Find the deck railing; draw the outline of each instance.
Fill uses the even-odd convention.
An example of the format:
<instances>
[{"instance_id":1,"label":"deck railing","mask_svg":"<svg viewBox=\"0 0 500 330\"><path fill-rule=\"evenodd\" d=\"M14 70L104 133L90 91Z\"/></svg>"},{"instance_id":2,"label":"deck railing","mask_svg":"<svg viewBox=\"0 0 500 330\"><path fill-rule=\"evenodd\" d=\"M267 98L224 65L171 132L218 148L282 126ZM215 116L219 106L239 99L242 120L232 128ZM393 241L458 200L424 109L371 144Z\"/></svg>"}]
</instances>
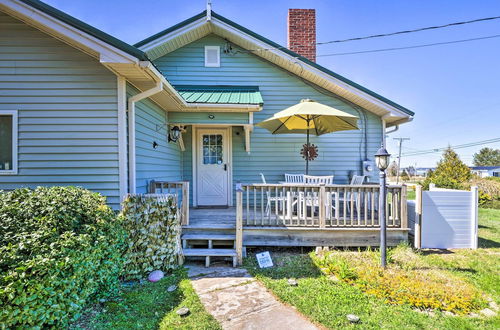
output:
<instances>
[{"instance_id":1,"label":"deck railing","mask_svg":"<svg viewBox=\"0 0 500 330\"><path fill-rule=\"evenodd\" d=\"M378 209L379 205L379 187L375 185L339 185L279 184L244 184L242 192L237 192L237 211L241 209L241 221L243 226L270 227L296 227L327 228L362 228L379 227ZM407 228L406 193L406 186L391 186L387 187L386 211L388 228ZM240 200L238 194L242 195Z\"/></svg>"},{"instance_id":2,"label":"deck railing","mask_svg":"<svg viewBox=\"0 0 500 330\"><path fill-rule=\"evenodd\" d=\"M166 181L158 181L152 180L149 184L149 193L156 194L174 194L178 196L178 200L180 204L179 209L181 217L181 225L189 225L189 181L176 181L172 182Z\"/></svg>"}]
</instances>

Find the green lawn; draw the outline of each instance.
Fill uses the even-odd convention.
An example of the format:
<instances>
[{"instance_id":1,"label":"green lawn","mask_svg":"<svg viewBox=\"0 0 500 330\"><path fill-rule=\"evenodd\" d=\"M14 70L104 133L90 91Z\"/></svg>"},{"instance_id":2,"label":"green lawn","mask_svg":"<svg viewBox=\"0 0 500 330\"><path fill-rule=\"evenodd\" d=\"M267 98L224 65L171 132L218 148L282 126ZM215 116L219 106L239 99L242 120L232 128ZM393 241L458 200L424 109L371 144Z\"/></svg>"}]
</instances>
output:
<instances>
[{"instance_id":1,"label":"green lawn","mask_svg":"<svg viewBox=\"0 0 500 330\"><path fill-rule=\"evenodd\" d=\"M278 251L272 253L276 267L262 270L256 266L254 258L247 258L246 267L282 301L295 307L312 321L332 329L358 326L364 329L386 328L393 329L403 328L408 329L436 328L443 329L500 329L500 317L488 318L473 318L462 316L448 316L440 312L435 312L433 317L415 311L408 305L389 305L381 299L365 294L359 289L343 282L333 281L321 273L313 263L308 254L295 254ZM498 303L500 302L500 282L497 277L500 272L500 210L480 209L480 250L456 250L449 253L429 253L417 254L419 261L431 269L453 274L474 285L491 297ZM350 324L345 316L352 313L361 317L361 324L357 325ZM287 284L287 278L296 278L299 284L295 287Z\"/></svg>"},{"instance_id":2,"label":"green lawn","mask_svg":"<svg viewBox=\"0 0 500 330\"><path fill-rule=\"evenodd\" d=\"M342 282L333 281L319 271L307 253L301 253L297 250L289 252L282 249L272 253L275 266L271 269L261 270L256 267L255 259L251 257L246 259L245 266L282 301L295 307L314 322L332 329L344 327L359 327L365 329L387 328L392 329L422 329L426 328L453 329L500 329L500 317L475 319L467 317L447 316L439 312L432 317L415 311L408 305L389 305L382 300L366 294L357 288ZM71 327L75 329L220 329L219 324L205 310L187 278L185 270L179 270L156 283L147 283L125 286L120 297L89 308L82 318ZM452 273L471 283L500 303L500 285L497 277L500 272L500 210L480 209L479 250L462 250L451 253L425 253L417 256L429 267ZM361 317L361 323L357 325L350 324L345 316L352 313ZM175 312L178 308L186 306L192 311L188 317L180 317ZM287 283L288 278L296 278L299 284L296 288ZM172 285L178 285L178 290L168 293L167 288Z\"/></svg>"},{"instance_id":3,"label":"green lawn","mask_svg":"<svg viewBox=\"0 0 500 330\"><path fill-rule=\"evenodd\" d=\"M211 315L207 313L192 287L184 269L180 269L156 283L147 282L123 288L121 295L116 299L88 309L81 319L71 327L74 329L201 329L220 329L218 323ZM189 316L181 317L174 313L182 307L187 307L191 310ZM177 285L178 289L173 292L168 292L167 288L172 285Z\"/></svg>"}]
</instances>

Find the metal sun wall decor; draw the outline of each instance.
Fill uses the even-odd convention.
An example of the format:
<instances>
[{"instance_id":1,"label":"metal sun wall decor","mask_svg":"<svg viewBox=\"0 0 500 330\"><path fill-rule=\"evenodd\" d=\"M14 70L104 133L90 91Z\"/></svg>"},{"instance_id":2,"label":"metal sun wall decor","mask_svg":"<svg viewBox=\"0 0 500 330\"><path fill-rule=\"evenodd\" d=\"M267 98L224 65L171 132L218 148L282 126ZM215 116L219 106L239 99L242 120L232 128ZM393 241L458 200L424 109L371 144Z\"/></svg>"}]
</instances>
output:
<instances>
[{"instance_id":1,"label":"metal sun wall decor","mask_svg":"<svg viewBox=\"0 0 500 330\"><path fill-rule=\"evenodd\" d=\"M318 147L313 144L304 144L303 147L300 152L302 156L305 160L307 160L311 161L316 159L318 155Z\"/></svg>"}]
</instances>

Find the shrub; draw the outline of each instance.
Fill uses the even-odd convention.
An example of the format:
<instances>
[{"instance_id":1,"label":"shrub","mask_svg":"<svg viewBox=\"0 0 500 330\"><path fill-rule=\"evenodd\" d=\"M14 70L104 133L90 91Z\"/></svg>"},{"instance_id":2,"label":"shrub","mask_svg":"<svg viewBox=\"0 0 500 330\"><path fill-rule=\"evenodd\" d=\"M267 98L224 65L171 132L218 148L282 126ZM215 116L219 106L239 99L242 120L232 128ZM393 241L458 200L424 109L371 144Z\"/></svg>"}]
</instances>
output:
<instances>
[{"instance_id":1,"label":"shrub","mask_svg":"<svg viewBox=\"0 0 500 330\"><path fill-rule=\"evenodd\" d=\"M123 262L122 256L125 245L125 233L114 213L105 203L105 198L99 195L80 188L70 187L40 187L34 190L20 189L10 192L0 193L0 321L6 327L63 327L76 318L87 303L115 294L117 290Z\"/></svg>"},{"instance_id":2,"label":"shrub","mask_svg":"<svg viewBox=\"0 0 500 330\"><path fill-rule=\"evenodd\" d=\"M471 172L468 166L463 163L458 156L450 147L443 152L443 158L439 161L435 171L429 173L423 183L423 188L428 190L430 183L434 183L437 187L453 189L464 189L464 184L470 180L472 176Z\"/></svg>"},{"instance_id":3,"label":"shrub","mask_svg":"<svg viewBox=\"0 0 500 330\"><path fill-rule=\"evenodd\" d=\"M142 278L152 271L157 269L165 271L172 270L178 266L178 259L180 251L180 219L177 210L177 204L175 198L170 196L165 198L161 197L144 195L129 195L123 203L123 209L122 214L124 226L129 234L128 246L125 257L124 275L126 279L138 279Z\"/></svg>"},{"instance_id":4,"label":"shrub","mask_svg":"<svg viewBox=\"0 0 500 330\"><path fill-rule=\"evenodd\" d=\"M389 303L396 304L408 304L420 308L430 308L463 314L482 308L485 304L482 293L461 279L451 274L438 270L430 269L423 264L418 256L408 247L400 247L390 251L390 262L384 271L379 265L379 253L370 251L362 252L342 252L334 251L321 256L312 256L315 263L324 273L335 275L343 281L359 288L366 293L384 299ZM349 276L345 276L347 268Z\"/></svg>"}]
</instances>

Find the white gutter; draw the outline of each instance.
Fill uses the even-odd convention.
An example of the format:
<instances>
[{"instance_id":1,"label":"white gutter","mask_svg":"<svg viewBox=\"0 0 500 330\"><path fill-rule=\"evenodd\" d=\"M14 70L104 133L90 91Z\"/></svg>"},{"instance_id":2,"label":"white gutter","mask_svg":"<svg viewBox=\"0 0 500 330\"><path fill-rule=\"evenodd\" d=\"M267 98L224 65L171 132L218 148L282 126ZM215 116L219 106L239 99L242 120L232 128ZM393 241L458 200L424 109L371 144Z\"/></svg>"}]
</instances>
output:
<instances>
[{"instance_id":1,"label":"white gutter","mask_svg":"<svg viewBox=\"0 0 500 330\"><path fill-rule=\"evenodd\" d=\"M163 89L163 82L159 81L161 82L157 82L156 86L150 89L140 93L133 96L128 99L128 128L129 134L128 138L129 146L129 193L134 194L136 193L136 172L135 133L135 103L149 97L162 91Z\"/></svg>"}]
</instances>

